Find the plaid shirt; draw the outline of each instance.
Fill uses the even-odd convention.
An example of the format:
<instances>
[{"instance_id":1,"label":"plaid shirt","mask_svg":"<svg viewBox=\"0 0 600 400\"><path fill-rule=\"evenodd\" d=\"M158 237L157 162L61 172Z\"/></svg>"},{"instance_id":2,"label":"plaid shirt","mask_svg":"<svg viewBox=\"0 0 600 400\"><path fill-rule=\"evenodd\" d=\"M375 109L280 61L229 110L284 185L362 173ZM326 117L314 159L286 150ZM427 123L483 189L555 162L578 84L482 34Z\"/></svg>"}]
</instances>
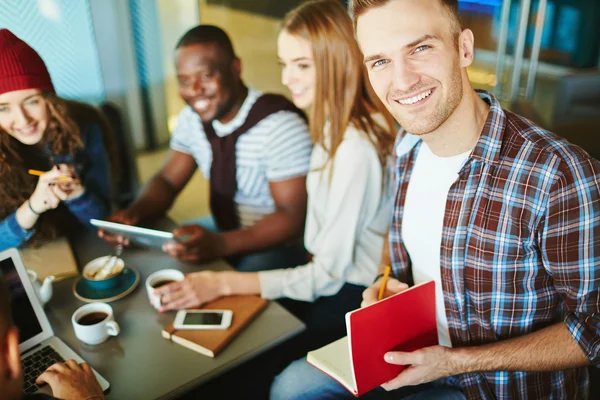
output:
<instances>
[{"instance_id":1,"label":"plaid shirt","mask_svg":"<svg viewBox=\"0 0 600 400\"><path fill-rule=\"evenodd\" d=\"M480 138L448 193L441 244L441 272L445 306L453 347L475 346L525 335L562 321L591 362L600 365L600 164L581 149L546 131L519 116L503 110L497 100L488 92L477 92L491 107ZM547 398L559 399L588 398L588 370L582 368L548 372L519 372L501 371L464 374L445 378L445 383L461 387L467 397L472 399ZM405 196L420 143L420 139L401 130L396 147L396 183L398 187L390 232L390 245L394 274L402 281L411 282L410 260L401 236L401 225Z\"/></svg>"}]
</instances>

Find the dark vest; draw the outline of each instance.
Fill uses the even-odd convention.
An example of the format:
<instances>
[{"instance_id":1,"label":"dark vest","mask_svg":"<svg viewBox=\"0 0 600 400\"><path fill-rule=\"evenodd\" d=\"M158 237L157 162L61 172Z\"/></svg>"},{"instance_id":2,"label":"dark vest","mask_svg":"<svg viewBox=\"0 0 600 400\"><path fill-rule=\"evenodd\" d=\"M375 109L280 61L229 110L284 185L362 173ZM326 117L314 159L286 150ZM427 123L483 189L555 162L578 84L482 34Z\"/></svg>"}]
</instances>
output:
<instances>
[{"instance_id":1,"label":"dark vest","mask_svg":"<svg viewBox=\"0 0 600 400\"><path fill-rule=\"evenodd\" d=\"M283 96L274 94L264 94L255 101L244 123L232 133L220 138L216 133L211 122L203 122L204 131L212 149L212 161L210 173L210 208L217 225L221 231L235 230L241 227L234 198L237 191L236 160L236 145L238 138L268 116L280 111L292 111L306 120L305 114Z\"/></svg>"}]
</instances>

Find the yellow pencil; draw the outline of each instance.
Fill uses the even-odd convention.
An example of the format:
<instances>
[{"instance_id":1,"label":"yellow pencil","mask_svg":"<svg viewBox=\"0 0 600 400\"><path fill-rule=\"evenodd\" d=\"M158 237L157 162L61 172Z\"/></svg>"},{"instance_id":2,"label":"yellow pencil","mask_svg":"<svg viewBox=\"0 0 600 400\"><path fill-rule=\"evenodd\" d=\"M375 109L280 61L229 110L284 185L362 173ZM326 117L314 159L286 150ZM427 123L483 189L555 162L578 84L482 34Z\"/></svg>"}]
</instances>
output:
<instances>
[{"instance_id":1,"label":"yellow pencil","mask_svg":"<svg viewBox=\"0 0 600 400\"><path fill-rule=\"evenodd\" d=\"M390 266L386 266L383 277L382 281L378 295L378 301L383 299L383 295L384 295L387 283L388 278L391 271L391 267Z\"/></svg>"},{"instance_id":2,"label":"yellow pencil","mask_svg":"<svg viewBox=\"0 0 600 400\"><path fill-rule=\"evenodd\" d=\"M44 171L29 169L28 172L30 175L39 176L40 176L45 173ZM60 176L56 178L59 180L68 180L72 179L71 177L67 176Z\"/></svg>"}]
</instances>

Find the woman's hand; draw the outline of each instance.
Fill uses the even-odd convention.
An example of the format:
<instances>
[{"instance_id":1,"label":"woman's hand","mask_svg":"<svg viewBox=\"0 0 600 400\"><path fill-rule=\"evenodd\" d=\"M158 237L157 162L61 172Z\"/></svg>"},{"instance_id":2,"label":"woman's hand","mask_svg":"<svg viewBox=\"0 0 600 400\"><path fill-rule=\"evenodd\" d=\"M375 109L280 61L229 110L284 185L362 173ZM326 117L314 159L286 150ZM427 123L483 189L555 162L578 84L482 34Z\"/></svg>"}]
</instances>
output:
<instances>
[{"instance_id":1,"label":"woman's hand","mask_svg":"<svg viewBox=\"0 0 600 400\"><path fill-rule=\"evenodd\" d=\"M59 164L58 169L63 175L71 178L70 181L63 180L59 180L53 190L57 196L63 200L68 200L76 198L82 195L85 190L73 166L68 164ZM65 198L63 194L66 196Z\"/></svg>"},{"instance_id":2,"label":"woman's hand","mask_svg":"<svg viewBox=\"0 0 600 400\"><path fill-rule=\"evenodd\" d=\"M29 199L29 204L32 211L38 215L52 209L55 209L61 201L67 199L67 194L57 188L57 183L60 179L61 184L70 184L73 179L69 176L62 172L59 168L55 166L49 171L40 176L36 187L33 193Z\"/></svg>"},{"instance_id":3,"label":"woman's hand","mask_svg":"<svg viewBox=\"0 0 600 400\"><path fill-rule=\"evenodd\" d=\"M228 294L227 282L225 282L223 273L210 271L203 271L187 274L183 281L175 282L155 289L154 293L161 296L161 306L160 311L175 310L195 308Z\"/></svg>"},{"instance_id":4,"label":"woman's hand","mask_svg":"<svg viewBox=\"0 0 600 400\"><path fill-rule=\"evenodd\" d=\"M56 186L59 179L62 184L67 184L71 182L72 178L63 174L58 167L54 167L49 171L43 174L38 178L38 182L33 193L28 200L23 203L16 213L16 218L17 222L23 229L28 230L33 228L37 221L40 215L51 209L55 209L59 205L61 201L66 199L69 196Z\"/></svg>"}]
</instances>

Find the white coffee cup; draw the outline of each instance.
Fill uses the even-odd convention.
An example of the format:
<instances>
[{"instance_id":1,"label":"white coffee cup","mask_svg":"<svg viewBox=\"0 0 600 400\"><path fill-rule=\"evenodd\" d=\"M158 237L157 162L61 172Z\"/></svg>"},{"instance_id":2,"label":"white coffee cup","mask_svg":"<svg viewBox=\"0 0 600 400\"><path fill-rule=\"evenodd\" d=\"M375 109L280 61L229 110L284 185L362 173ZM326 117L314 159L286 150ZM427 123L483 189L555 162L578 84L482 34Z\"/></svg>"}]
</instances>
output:
<instances>
[{"instance_id":1,"label":"white coffee cup","mask_svg":"<svg viewBox=\"0 0 600 400\"><path fill-rule=\"evenodd\" d=\"M154 294L155 286L157 282L164 281L180 281L184 280L184 275L181 271L174 269L163 269L165 270L160 270L150 275L146 280L145 284L150 304L157 310L161 307L161 296Z\"/></svg>"},{"instance_id":2,"label":"white coffee cup","mask_svg":"<svg viewBox=\"0 0 600 400\"><path fill-rule=\"evenodd\" d=\"M72 324L77 338L81 341L88 344L93 345L105 342L111 336L118 336L120 329L118 323L114 321L114 317L112 307L105 303L90 303L78 308L74 313L72 317ZM105 314L104 318L99 314Z\"/></svg>"}]
</instances>

